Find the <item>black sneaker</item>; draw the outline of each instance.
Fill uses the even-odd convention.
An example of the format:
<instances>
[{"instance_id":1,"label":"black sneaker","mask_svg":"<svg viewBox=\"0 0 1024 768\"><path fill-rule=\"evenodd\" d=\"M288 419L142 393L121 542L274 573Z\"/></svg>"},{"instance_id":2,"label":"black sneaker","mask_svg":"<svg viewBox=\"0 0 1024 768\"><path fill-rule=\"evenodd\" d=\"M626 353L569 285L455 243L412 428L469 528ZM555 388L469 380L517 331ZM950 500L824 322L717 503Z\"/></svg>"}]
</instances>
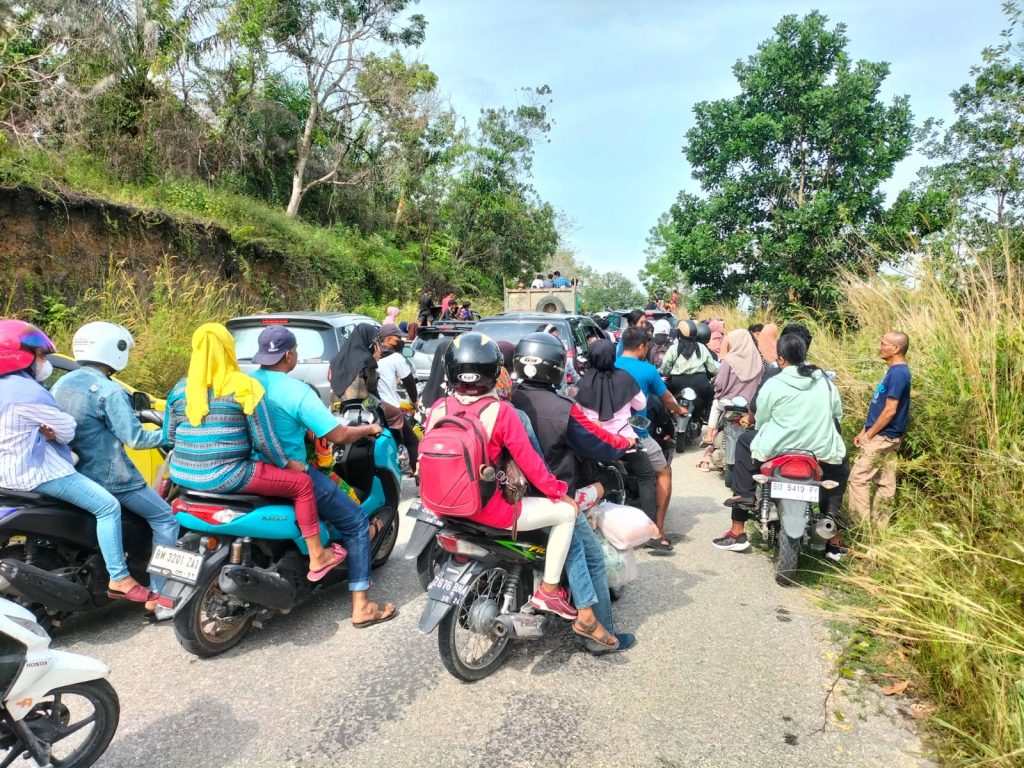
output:
<instances>
[{"instance_id":1,"label":"black sneaker","mask_svg":"<svg viewBox=\"0 0 1024 768\"><path fill-rule=\"evenodd\" d=\"M749 548L750 544L747 536L745 532L738 535L728 532L722 536L712 541L713 546L720 549L734 551L743 551Z\"/></svg>"},{"instance_id":2,"label":"black sneaker","mask_svg":"<svg viewBox=\"0 0 1024 768\"><path fill-rule=\"evenodd\" d=\"M849 553L849 549L841 544L839 545L834 545L830 543L826 543L825 552L825 557L833 561L838 562Z\"/></svg>"}]
</instances>

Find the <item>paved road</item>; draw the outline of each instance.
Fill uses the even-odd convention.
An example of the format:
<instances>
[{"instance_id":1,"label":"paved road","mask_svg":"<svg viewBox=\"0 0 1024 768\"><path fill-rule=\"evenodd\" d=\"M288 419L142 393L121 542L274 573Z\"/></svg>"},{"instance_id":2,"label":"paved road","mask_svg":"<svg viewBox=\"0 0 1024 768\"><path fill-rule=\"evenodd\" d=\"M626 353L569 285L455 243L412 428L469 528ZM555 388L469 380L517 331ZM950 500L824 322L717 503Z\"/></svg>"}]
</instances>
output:
<instances>
[{"instance_id":1,"label":"paved road","mask_svg":"<svg viewBox=\"0 0 1024 768\"><path fill-rule=\"evenodd\" d=\"M715 551L708 542L728 525L720 475L696 472L692 453L675 459L675 492L668 529L679 540L671 557L640 553L640 577L617 605L618 622L639 635L640 643L628 653L597 659L580 652L569 632L517 647L510 662L495 676L474 685L462 685L443 670L433 636L421 636L415 626L424 601L411 563L400 558L410 527L405 528L394 558L378 573L376 593L398 602L402 613L392 624L356 631L345 618L350 608L346 591L336 587L251 635L236 650L213 660L196 660L178 646L170 626L146 624L130 606L117 606L69 626L55 644L109 661L123 708L121 727L100 766L167 768L367 765L407 766L806 766L902 768L929 764L915 756L922 747L910 729L873 690L840 689L829 695L833 680L827 631L801 591L776 588L766 557Z\"/></svg>"}]
</instances>

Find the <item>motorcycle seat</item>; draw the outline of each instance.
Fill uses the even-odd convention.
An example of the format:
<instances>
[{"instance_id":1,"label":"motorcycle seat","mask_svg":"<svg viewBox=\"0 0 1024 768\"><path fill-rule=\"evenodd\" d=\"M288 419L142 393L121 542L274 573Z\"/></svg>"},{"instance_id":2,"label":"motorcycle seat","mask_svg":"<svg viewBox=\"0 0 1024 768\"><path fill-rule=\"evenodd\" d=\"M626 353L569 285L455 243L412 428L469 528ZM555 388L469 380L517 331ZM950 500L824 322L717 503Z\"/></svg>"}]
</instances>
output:
<instances>
[{"instance_id":1,"label":"motorcycle seat","mask_svg":"<svg viewBox=\"0 0 1024 768\"><path fill-rule=\"evenodd\" d=\"M182 497L186 500L192 500L201 503L205 501L215 501L257 507L291 502L286 500L271 498L249 494L221 494L204 492L192 490L182 492Z\"/></svg>"},{"instance_id":2,"label":"motorcycle seat","mask_svg":"<svg viewBox=\"0 0 1024 768\"><path fill-rule=\"evenodd\" d=\"M490 538L510 538L512 534L511 529L496 528L482 524L463 518L441 518L450 526L469 530L486 536ZM532 542L543 543L547 537L546 533L542 530L531 530L529 531L518 531L518 539L526 540Z\"/></svg>"},{"instance_id":3,"label":"motorcycle seat","mask_svg":"<svg viewBox=\"0 0 1024 768\"><path fill-rule=\"evenodd\" d=\"M17 491L0 487L0 497L7 497L17 499L23 501L40 501L47 497L42 494L25 491Z\"/></svg>"}]
</instances>

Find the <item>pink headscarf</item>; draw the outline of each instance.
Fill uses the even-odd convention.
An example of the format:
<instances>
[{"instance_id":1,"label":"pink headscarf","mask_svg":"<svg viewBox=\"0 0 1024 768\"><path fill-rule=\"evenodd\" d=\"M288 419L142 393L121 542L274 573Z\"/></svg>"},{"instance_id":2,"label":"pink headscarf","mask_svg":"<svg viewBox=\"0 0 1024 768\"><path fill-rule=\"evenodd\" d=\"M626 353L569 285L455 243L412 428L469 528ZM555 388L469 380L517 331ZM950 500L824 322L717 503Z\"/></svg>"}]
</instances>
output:
<instances>
[{"instance_id":1,"label":"pink headscarf","mask_svg":"<svg viewBox=\"0 0 1024 768\"><path fill-rule=\"evenodd\" d=\"M709 327L711 331L711 336L710 340L706 346L710 350L721 356L721 349L723 341L725 337L725 324L723 320L719 319L714 319L709 321Z\"/></svg>"},{"instance_id":2,"label":"pink headscarf","mask_svg":"<svg viewBox=\"0 0 1024 768\"><path fill-rule=\"evenodd\" d=\"M765 324L759 335L757 345L759 351L765 363L771 364L776 362L778 355L777 349L778 333L778 327L775 323Z\"/></svg>"},{"instance_id":3,"label":"pink headscarf","mask_svg":"<svg viewBox=\"0 0 1024 768\"><path fill-rule=\"evenodd\" d=\"M387 308L387 312L385 320L385 325L389 324L394 325L398 324L397 318L400 312L399 308L391 306Z\"/></svg>"},{"instance_id":4,"label":"pink headscarf","mask_svg":"<svg viewBox=\"0 0 1024 768\"><path fill-rule=\"evenodd\" d=\"M761 375L763 370L763 363L750 333L745 329L738 329L729 333L727 337L729 349L728 353L723 356L723 360L728 362L738 378L742 381L749 381Z\"/></svg>"}]
</instances>

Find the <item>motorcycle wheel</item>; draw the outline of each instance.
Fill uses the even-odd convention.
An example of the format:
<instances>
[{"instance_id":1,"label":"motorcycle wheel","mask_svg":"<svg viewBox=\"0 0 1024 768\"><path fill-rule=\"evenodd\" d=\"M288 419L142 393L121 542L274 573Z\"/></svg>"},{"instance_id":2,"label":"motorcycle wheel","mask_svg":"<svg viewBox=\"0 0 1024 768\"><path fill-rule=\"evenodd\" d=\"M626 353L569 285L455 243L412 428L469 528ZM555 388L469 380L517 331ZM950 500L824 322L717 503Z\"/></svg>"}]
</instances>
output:
<instances>
[{"instance_id":1,"label":"motorcycle wheel","mask_svg":"<svg viewBox=\"0 0 1024 768\"><path fill-rule=\"evenodd\" d=\"M443 558L445 554L435 539L432 540L417 557L417 573L421 586L425 592L433 580L443 566Z\"/></svg>"},{"instance_id":2,"label":"motorcycle wheel","mask_svg":"<svg viewBox=\"0 0 1024 768\"><path fill-rule=\"evenodd\" d=\"M465 682L475 682L492 674L506 661L509 649L509 636L498 637L491 628L491 623L499 614L505 588L510 574L500 568L491 568L480 574L470 585L465 597L454 605L441 621L438 628L438 647L443 664L452 675Z\"/></svg>"},{"instance_id":3,"label":"motorcycle wheel","mask_svg":"<svg viewBox=\"0 0 1024 768\"><path fill-rule=\"evenodd\" d=\"M776 558L776 582L781 586L796 586L794 578L798 569L799 556L802 543L802 539L788 536L785 531L780 529L777 539L778 547Z\"/></svg>"},{"instance_id":4,"label":"motorcycle wheel","mask_svg":"<svg viewBox=\"0 0 1024 768\"><path fill-rule=\"evenodd\" d=\"M120 710L119 699L111 684L104 678L61 687L48 692L43 700L37 702L24 720L36 737L52 749L51 764L63 768L89 768L101 757L109 745L118 727ZM4 724L5 745L10 744L6 754L7 759L26 750L20 740L12 744L10 740L16 739Z\"/></svg>"},{"instance_id":5,"label":"motorcycle wheel","mask_svg":"<svg viewBox=\"0 0 1024 768\"><path fill-rule=\"evenodd\" d=\"M185 608L174 617L173 623L175 634L179 642L186 651L203 658L213 657L231 649L241 641L251 626L253 618L251 615L221 619L210 616L208 611L211 601L225 596L218 583L219 571L214 571L205 583L198 587L198 591Z\"/></svg>"},{"instance_id":6,"label":"motorcycle wheel","mask_svg":"<svg viewBox=\"0 0 1024 768\"><path fill-rule=\"evenodd\" d=\"M386 530L381 531L378 535L385 538L372 561L372 567L377 568L382 566L390 557L397 542L399 529L399 516L396 512L392 517L391 523ZM383 508L374 514L379 514L387 509Z\"/></svg>"}]
</instances>

